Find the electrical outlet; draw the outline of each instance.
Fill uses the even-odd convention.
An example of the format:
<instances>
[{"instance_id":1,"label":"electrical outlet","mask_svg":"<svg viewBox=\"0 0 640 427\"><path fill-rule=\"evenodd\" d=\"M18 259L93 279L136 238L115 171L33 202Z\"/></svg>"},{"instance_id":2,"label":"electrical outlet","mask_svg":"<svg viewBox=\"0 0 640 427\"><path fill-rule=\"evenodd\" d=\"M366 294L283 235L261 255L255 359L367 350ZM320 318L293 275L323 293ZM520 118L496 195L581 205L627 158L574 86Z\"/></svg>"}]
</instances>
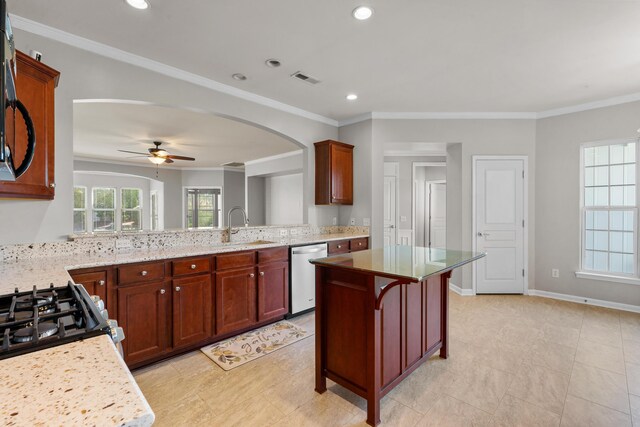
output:
<instances>
[{"instance_id":1,"label":"electrical outlet","mask_svg":"<svg viewBox=\"0 0 640 427\"><path fill-rule=\"evenodd\" d=\"M335 225L333 226L337 225L337 217L333 217L332 221L332 225Z\"/></svg>"},{"instance_id":2,"label":"electrical outlet","mask_svg":"<svg viewBox=\"0 0 640 427\"><path fill-rule=\"evenodd\" d=\"M292 228L290 231L290 235L297 235L298 230L296 228Z\"/></svg>"},{"instance_id":3,"label":"electrical outlet","mask_svg":"<svg viewBox=\"0 0 640 427\"><path fill-rule=\"evenodd\" d=\"M288 235L288 230L286 229L281 229L280 232L280 236L285 237Z\"/></svg>"},{"instance_id":4,"label":"electrical outlet","mask_svg":"<svg viewBox=\"0 0 640 427\"><path fill-rule=\"evenodd\" d=\"M370 218L363 218L363 225L366 226L370 226Z\"/></svg>"},{"instance_id":5,"label":"electrical outlet","mask_svg":"<svg viewBox=\"0 0 640 427\"><path fill-rule=\"evenodd\" d=\"M402 222L406 222L407 220L407 216L400 216L400 221Z\"/></svg>"},{"instance_id":6,"label":"electrical outlet","mask_svg":"<svg viewBox=\"0 0 640 427\"><path fill-rule=\"evenodd\" d=\"M559 270L560 269L552 269L551 272L552 277L555 278L559 278L560 275Z\"/></svg>"},{"instance_id":7,"label":"electrical outlet","mask_svg":"<svg viewBox=\"0 0 640 427\"><path fill-rule=\"evenodd\" d=\"M350 218L350 225L352 226L356 225L356 219L354 218Z\"/></svg>"},{"instance_id":8,"label":"electrical outlet","mask_svg":"<svg viewBox=\"0 0 640 427\"><path fill-rule=\"evenodd\" d=\"M116 244L115 242L116 249L128 249L132 248L132 244L131 240L127 239L116 239Z\"/></svg>"}]
</instances>

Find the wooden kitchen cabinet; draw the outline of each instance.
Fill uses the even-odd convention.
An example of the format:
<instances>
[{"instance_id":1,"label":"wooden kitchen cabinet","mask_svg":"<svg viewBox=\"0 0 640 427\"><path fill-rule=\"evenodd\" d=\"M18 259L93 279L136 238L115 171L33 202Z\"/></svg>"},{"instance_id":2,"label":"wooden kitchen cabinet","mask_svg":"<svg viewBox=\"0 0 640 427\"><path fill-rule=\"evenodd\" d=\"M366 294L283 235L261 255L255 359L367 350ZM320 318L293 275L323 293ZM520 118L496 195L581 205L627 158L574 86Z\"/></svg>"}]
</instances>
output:
<instances>
[{"instance_id":1,"label":"wooden kitchen cabinet","mask_svg":"<svg viewBox=\"0 0 640 427\"><path fill-rule=\"evenodd\" d=\"M328 140L315 143L315 205L328 205L332 204L353 205L353 146L348 144L332 140Z\"/></svg>"},{"instance_id":2,"label":"wooden kitchen cabinet","mask_svg":"<svg viewBox=\"0 0 640 427\"><path fill-rule=\"evenodd\" d=\"M107 302L108 304L107 291L107 270L99 270L99 271L79 273L69 272L75 284L82 284L89 294L90 295L98 295L104 302L108 310Z\"/></svg>"},{"instance_id":3,"label":"wooden kitchen cabinet","mask_svg":"<svg viewBox=\"0 0 640 427\"><path fill-rule=\"evenodd\" d=\"M117 288L118 302L118 320L125 333L125 338L122 342L126 362L131 365L151 359L166 352L170 348L171 290L169 284L160 281Z\"/></svg>"},{"instance_id":4,"label":"wooden kitchen cabinet","mask_svg":"<svg viewBox=\"0 0 640 427\"><path fill-rule=\"evenodd\" d=\"M14 182L0 182L0 198L24 198L54 200L55 191L54 157L55 151L54 134L54 91L59 79L59 72L19 51L17 51L17 66L16 89L18 99L24 104L34 124L36 143L33 160L27 171ZM23 119L18 111L16 111L15 124L15 148L9 144L12 151L16 168L20 165L25 155L27 143L27 134ZM13 125L7 117L7 130L13 129Z\"/></svg>"},{"instance_id":5,"label":"wooden kitchen cabinet","mask_svg":"<svg viewBox=\"0 0 640 427\"><path fill-rule=\"evenodd\" d=\"M259 266L258 289L258 321L262 321L283 316L288 313L289 307L288 296L289 292L288 285L289 270L287 261L281 261Z\"/></svg>"},{"instance_id":6,"label":"wooden kitchen cabinet","mask_svg":"<svg viewBox=\"0 0 640 427\"><path fill-rule=\"evenodd\" d=\"M172 298L173 304L173 347L177 348L204 341L212 335L212 283L210 275L207 274L172 280L173 292Z\"/></svg>"},{"instance_id":7,"label":"wooden kitchen cabinet","mask_svg":"<svg viewBox=\"0 0 640 427\"><path fill-rule=\"evenodd\" d=\"M216 326L216 333L220 335L242 329L251 326L257 322L257 308L256 304L257 284L257 280L254 267L218 272L215 275Z\"/></svg>"}]
</instances>

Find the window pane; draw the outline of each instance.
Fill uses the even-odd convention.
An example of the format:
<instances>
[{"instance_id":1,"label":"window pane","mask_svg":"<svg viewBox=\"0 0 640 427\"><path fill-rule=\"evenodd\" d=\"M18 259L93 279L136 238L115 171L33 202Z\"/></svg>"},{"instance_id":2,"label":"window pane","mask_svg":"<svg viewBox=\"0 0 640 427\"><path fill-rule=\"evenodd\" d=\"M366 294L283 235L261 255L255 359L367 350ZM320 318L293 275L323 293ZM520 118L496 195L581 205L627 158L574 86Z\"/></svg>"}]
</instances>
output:
<instances>
[{"instance_id":1,"label":"window pane","mask_svg":"<svg viewBox=\"0 0 640 427\"><path fill-rule=\"evenodd\" d=\"M625 170L623 165L618 165L614 166L611 166L610 171L611 172L610 183L612 185L621 185L625 183L624 180L624 174Z\"/></svg>"},{"instance_id":2,"label":"window pane","mask_svg":"<svg viewBox=\"0 0 640 427\"><path fill-rule=\"evenodd\" d=\"M595 163L595 149L594 147L584 148L584 160L585 166L593 166Z\"/></svg>"},{"instance_id":3,"label":"window pane","mask_svg":"<svg viewBox=\"0 0 640 427\"><path fill-rule=\"evenodd\" d=\"M82 210L80 211L74 211L73 216L73 229L74 233L78 233L85 232L86 230L86 211Z\"/></svg>"},{"instance_id":4,"label":"window pane","mask_svg":"<svg viewBox=\"0 0 640 427\"><path fill-rule=\"evenodd\" d=\"M595 211L594 214L594 229L601 230L608 230L608 226L609 220L608 215L608 211Z\"/></svg>"},{"instance_id":5,"label":"window pane","mask_svg":"<svg viewBox=\"0 0 640 427\"><path fill-rule=\"evenodd\" d=\"M600 166L602 167L598 167L594 168L594 172L595 184L596 186L607 185L609 184L609 177L608 175L609 171L609 167L607 166Z\"/></svg>"},{"instance_id":6,"label":"window pane","mask_svg":"<svg viewBox=\"0 0 640 427\"><path fill-rule=\"evenodd\" d=\"M634 255L629 254L625 254L624 256L623 254L623 272L627 274L633 274L634 272Z\"/></svg>"},{"instance_id":7,"label":"window pane","mask_svg":"<svg viewBox=\"0 0 640 427\"><path fill-rule=\"evenodd\" d=\"M586 239L585 244L585 248L588 249L594 249L594 232L592 231L586 231L585 236Z\"/></svg>"},{"instance_id":8,"label":"window pane","mask_svg":"<svg viewBox=\"0 0 640 427\"><path fill-rule=\"evenodd\" d=\"M607 187L595 187L594 190L594 204L597 206L608 206L609 204L609 188Z\"/></svg>"},{"instance_id":9,"label":"window pane","mask_svg":"<svg viewBox=\"0 0 640 427\"><path fill-rule=\"evenodd\" d=\"M137 210L128 210L122 212L122 231L134 231L142 229L140 218L141 211Z\"/></svg>"},{"instance_id":10,"label":"window pane","mask_svg":"<svg viewBox=\"0 0 640 427\"><path fill-rule=\"evenodd\" d=\"M635 204L636 197L635 196L635 185L627 185L629 186L624 186L624 202L625 206L634 206Z\"/></svg>"},{"instance_id":11,"label":"window pane","mask_svg":"<svg viewBox=\"0 0 640 427\"><path fill-rule=\"evenodd\" d=\"M636 161L636 143L627 143L625 149L625 160L624 158L625 163L635 163Z\"/></svg>"},{"instance_id":12,"label":"window pane","mask_svg":"<svg viewBox=\"0 0 640 427\"><path fill-rule=\"evenodd\" d=\"M585 188L585 206L594 206L594 188Z\"/></svg>"},{"instance_id":13,"label":"window pane","mask_svg":"<svg viewBox=\"0 0 640 427\"><path fill-rule=\"evenodd\" d=\"M635 176L635 164L630 164L628 165L624 165L624 184L635 184L636 177Z\"/></svg>"},{"instance_id":14,"label":"window pane","mask_svg":"<svg viewBox=\"0 0 640 427\"><path fill-rule=\"evenodd\" d=\"M609 163L609 146L607 145L603 145L605 146L601 146L595 147L595 165L605 165Z\"/></svg>"},{"instance_id":15,"label":"window pane","mask_svg":"<svg viewBox=\"0 0 640 427\"><path fill-rule=\"evenodd\" d=\"M614 187L610 187L611 195L611 206L624 206L624 191L622 186L616 186Z\"/></svg>"},{"instance_id":16,"label":"window pane","mask_svg":"<svg viewBox=\"0 0 640 427\"><path fill-rule=\"evenodd\" d=\"M618 273L622 273L623 271L623 255L621 254L614 253L610 253L609 260L609 271L611 272Z\"/></svg>"},{"instance_id":17,"label":"window pane","mask_svg":"<svg viewBox=\"0 0 640 427\"><path fill-rule=\"evenodd\" d=\"M608 232L604 231L594 231L594 241L593 245L595 250L607 251L608 249Z\"/></svg>"},{"instance_id":18,"label":"window pane","mask_svg":"<svg viewBox=\"0 0 640 427\"><path fill-rule=\"evenodd\" d=\"M82 187L74 187L74 208L77 209L85 209L86 193L86 188Z\"/></svg>"},{"instance_id":19,"label":"window pane","mask_svg":"<svg viewBox=\"0 0 640 427\"><path fill-rule=\"evenodd\" d=\"M583 267L588 270L592 270L593 268L593 261L594 255L593 257L594 252L589 250L588 249L585 253L584 263Z\"/></svg>"},{"instance_id":20,"label":"window pane","mask_svg":"<svg viewBox=\"0 0 640 427\"><path fill-rule=\"evenodd\" d=\"M624 214L624 230L629 231L633 231L634 229L634 212L632 211L625 211Z\"/></svg>"},{"instance_id":21,"label":"window pane","mask_svg":"<svg viewBox=\"0 0 640 427\"><path fill-rule=\"evenodd\" d=\"M624 235L623 252L629 253L633 254L634 250L633 237L633 233L631 232L625 232Z\"/></svg>"},{"instance_id":22,"label":"window pane","mask_svg":"<svg viewBox=\"0 0 640 427\"><path fill-rule=\"evenodd\" d=\"M198 214L198 227L212 227L213 225L213 212L211 211L199 211Z\"/></svg>"},{"instance_id":23,"label":"window pane","mask_svg":"<svg viewBox=\"0 0 640 427\"><path fill-rule=\"evenodd\" d=\"M624 228L624 212L622 211L611 211L610 214L610 229L613 230L623 230ZM587 228L591 228L587 224Z\"/></svg>"},{"instance_id":24,"label":"window pane","mask_svg":"<svg viewBox=\"0 0 640 427\"><path fill-rule=\"evenodd\" d=\"M593 270L600 271L607 271L608 269L608 252L593 252L594 256L593 266Z\"/></svg>"},{"instance_id":25,"label":"window pane","mask_svg":"<svg viewBox=\"0 0 640 427\"><path fill-rule=\"evenodd\" d=\"M610 232L609 235L609 250L611 251L618 252L622 252L623 250L623 233L621 232ZM622 258L620 258L620 267L622 264Z\"/></svg>"},{"instance_id":26,"label":"window pane","mask_svg":"<svg viewBox=\"0 0 640 427\"><path fill-rule=\"evenodd\" d=\"M586 228L589 229L593 229L594 227L594 212L592 211L586 211Z\"/></svg>"},{"instance_id":27,"label":"window pane","mask_svg":"<svg viewBox=\"0 0 640 427\"><path fill-rule=\"evenodd\" d=\"M122 189L122 209L140 209L140 201L141 197L140 196L141 190L137 189Z\"/></svg>"},{"instance_id":28,"label":"window pane","mask_svg":"<svg viewBox=\"0 0 640 427\"><path fill-rule=\"evenodd\" d=\"M115 231L115 211L97 211L93 210L93 231Z\"/></svg>"},{"instance_id":29,"label":"window pane","mask_svg":"<svg viewBox=\"0 0 640 427\"><path fill-rule=\"evenodd\" d=\"M624 145L612 145L610 148L610 163L613 164L623 163L624 161Z\"/></svg>"},{"instance_id":30,"label":"window pane","mask_svg":"<svg viewBox=\"0 0 640 427\"><path fill-rule=\"evenodd\" d=\"M96 209L115 209L115 189L111 188L93 188L93 207Z\"/></svg>"},{"instance_id":31,"label":"window pane","mask_svg":"<svg viewBox=\"0 0 640 427\"><path fill-rule=\"evenodd\" d=\"M594 184L594 168L592 167L588 167L586 168L585 169L585 186L593 186Z\"/></svg>"}]
</instances>

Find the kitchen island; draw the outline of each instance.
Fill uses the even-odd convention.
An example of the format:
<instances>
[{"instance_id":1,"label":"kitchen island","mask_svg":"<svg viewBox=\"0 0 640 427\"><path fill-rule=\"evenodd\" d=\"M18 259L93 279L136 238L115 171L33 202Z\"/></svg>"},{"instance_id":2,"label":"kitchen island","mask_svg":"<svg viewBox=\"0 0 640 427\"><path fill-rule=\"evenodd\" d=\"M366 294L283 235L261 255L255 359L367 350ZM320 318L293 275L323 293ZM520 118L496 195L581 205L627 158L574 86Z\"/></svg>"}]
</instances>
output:
<instances>
[{"instance_id":1,"label":"kitchen island","mask_svg":"<svg viewBox=\"0 0 640 427\"><path fill-rule=\"evenodd\" d=\"M316 268L316 391L323 394L326 390L326 378L330 379L359 395L367 400L367 424L374 426L380 422L380 399L438 350L442 358L448 357L448 282L453 269L481 258L485 254L459 251L408 246L393 246L311 260Z\"/></svg>"}]
</instances>

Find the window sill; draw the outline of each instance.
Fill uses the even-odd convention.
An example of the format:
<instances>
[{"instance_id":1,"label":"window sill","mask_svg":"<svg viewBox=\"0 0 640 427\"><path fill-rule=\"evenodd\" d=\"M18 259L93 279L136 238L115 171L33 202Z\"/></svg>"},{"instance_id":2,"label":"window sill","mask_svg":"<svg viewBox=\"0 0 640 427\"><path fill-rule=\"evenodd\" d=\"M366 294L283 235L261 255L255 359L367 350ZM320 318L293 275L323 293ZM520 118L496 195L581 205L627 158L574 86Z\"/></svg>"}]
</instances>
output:
<instances>
[{"instance_id":1,"label":"window sill","mask_svg":"<svg viewBox=\"0 0 640 427\"><path fill-rule=\"evenodd\" d=\"M578 271L574 275L578 278L611 282L623 283L625 284L640 285L640 278L636 277L621 276L617 276L608 274L590 272Z\"/></svg>"}]
</instances>

